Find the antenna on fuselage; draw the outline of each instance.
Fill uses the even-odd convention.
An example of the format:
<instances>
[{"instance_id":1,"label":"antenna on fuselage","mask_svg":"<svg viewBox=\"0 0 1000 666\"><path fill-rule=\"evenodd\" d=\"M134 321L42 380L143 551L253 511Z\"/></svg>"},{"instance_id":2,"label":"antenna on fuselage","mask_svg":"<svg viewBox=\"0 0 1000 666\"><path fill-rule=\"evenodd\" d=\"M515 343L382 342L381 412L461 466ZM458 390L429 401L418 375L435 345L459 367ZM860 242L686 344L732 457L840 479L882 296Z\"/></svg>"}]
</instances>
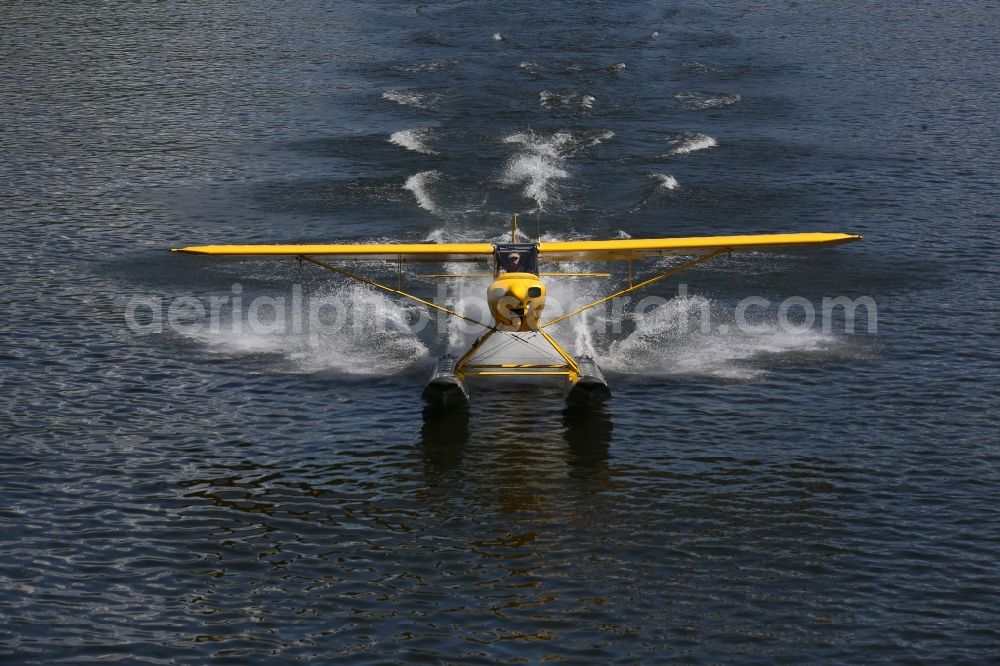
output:
<instances>
[{"instance_id":1,"label":"antenna on fuselage","mask_svg":"<svg viewBox=\"0 0 1000 666\"><path fill-rule=\"evenodd\" d=\"M517 240L517 220L518 216L517 213L513 213L511 223L511 242L516 244Z\"/></svg>"}]
</instances>

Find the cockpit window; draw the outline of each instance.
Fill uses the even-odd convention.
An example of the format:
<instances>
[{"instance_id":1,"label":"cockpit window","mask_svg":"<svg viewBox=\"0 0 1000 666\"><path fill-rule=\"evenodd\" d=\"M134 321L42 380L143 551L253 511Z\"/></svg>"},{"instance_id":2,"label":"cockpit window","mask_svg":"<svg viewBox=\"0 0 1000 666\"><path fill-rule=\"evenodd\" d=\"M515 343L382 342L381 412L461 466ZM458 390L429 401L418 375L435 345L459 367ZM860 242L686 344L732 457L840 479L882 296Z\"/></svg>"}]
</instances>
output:
<instances>
[{"instance_id":1,"label":"cockpit window","mask_svg":"<svg viewBox=\"0 0 1000 666\"><path fill-rule=\"evenodd\" d=\"M538 270L538 254L537 247L533 244L505 244L495 246L495 270L497 274L504 272L523 272L537 274Z\"/></svg>"}]
</instances>

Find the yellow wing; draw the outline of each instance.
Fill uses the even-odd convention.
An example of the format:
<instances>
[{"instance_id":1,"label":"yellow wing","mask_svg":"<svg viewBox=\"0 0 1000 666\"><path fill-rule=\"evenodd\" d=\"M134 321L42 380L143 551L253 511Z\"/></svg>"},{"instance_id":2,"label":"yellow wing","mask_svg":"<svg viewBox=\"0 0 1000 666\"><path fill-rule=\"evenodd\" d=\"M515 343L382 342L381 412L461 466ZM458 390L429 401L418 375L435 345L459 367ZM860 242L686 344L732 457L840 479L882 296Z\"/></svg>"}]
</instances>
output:
<instances>
[{"instance_id":1,"label":"yellow wing","mask_svg":"<svg viewBox=\"0 0 1000 666\"><path fill-rule=\"evenodd\" d=\"M613 261L665 256L680 256L701 255L716 250L729 250L770 251L815 246L830 246L860 240L862 236L842 233L814 233L805 233L725 236L589 241L549 242L539 243L539 252L543 261L555 262L562 261Z\"/></svg>"},{"instance_id":2,"label":"yellow wing","mask_svg":"<svg viewBox=\"0 0 1000 666\"><path fill-rule=\"evenodd\" d=\"M544 261L625 260L665 256L701 255L714 250L750 250L759 251L778 250L812 246L828 246L859 240L862 236L840 233L797 233L783 234L585 241L549 242L539 243L539 251ZM214 245L173 248L171 252L221 256L282 257L291 256L327 256L338 259L358 260L382 259L407 262L475 262L489 258L494 251L491 243L455 243L449 244L423 243L419 244L382 244Z\"/></svg>"},{"instance_id":3,"label":"yellow wing","mask_svg":"<svg viewBox=\"0 0 1000 666\"><path fill-rule=\"evenodd\" d=\"M207 255L226 256L279 257L296 256L329 256L337 259L366 260L381 259L408 262L474 262L489 258L493 252L493 244L485 243L443 244L424 243L420 244L384 244L380 245L352 244L280 245L215 245L172 248L172 252Z\"/></svg>"}]
</instances>

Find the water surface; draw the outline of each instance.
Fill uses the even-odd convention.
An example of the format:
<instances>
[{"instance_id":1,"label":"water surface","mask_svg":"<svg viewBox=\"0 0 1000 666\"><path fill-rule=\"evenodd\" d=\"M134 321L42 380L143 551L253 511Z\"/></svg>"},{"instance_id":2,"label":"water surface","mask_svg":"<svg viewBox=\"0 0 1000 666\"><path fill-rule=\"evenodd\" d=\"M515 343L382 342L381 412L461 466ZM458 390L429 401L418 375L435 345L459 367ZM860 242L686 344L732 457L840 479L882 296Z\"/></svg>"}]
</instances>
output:
<instances>
[{"instance_id":1,"label":"water surface","mask_svg":"<svg viewBox=\"0 0 1000 666\"><path fill-rule=\"evenodd\" d=\"M296 3L14 4L2 7L0 272L3 276L0 478L0 655L13 663L356 660L481 662L549 659L636 662L984 662L998 646L997 371L997 119L995 20L982 3L771 3L748 5L708 0L696 3ZM418 392L433 359L456 340L435 327L411 336L379 334L362 321L336 336L243 331L135 333L123 316L131 298L222 297L290 296L362 304L371 324L415 315L391 299L288 262L216 262L167 254L170 246L216 242L497 240L513 211L530 235L564 239L833 230L865 234L864 242L827 251L732 257L691 271L674 312L712 315L711 331L681 331L650 319L625 319L620 334L561 331L572 351L594 353L608 372L615 399L597 414L566 411L556 388L479 390L467 412L425 414ZM735 303L749 294L772 299L870 296L878 303L878 330L783 332L772 309L755 335L731 327ZM578 282L558 286L565 297L599 292L604 285ZM678 283L666 281L650 293L675 297Z\"/></svg>"}]
</instances>

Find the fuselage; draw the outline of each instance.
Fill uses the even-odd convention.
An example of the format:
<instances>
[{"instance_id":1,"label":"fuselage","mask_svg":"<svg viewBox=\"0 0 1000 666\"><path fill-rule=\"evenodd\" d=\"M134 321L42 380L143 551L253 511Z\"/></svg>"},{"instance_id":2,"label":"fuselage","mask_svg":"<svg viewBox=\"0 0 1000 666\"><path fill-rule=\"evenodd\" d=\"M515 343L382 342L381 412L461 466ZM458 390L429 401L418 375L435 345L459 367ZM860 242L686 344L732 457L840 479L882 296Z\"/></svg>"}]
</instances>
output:
<instances>
[{"instance_id":1,"label":"fuselage","mask_svg":"<svg viewBox=\"0 0 1000 666\"><path fill-rule=\"evenodd\" d=\"M544 307L546 291L544 285L538 275L525 272L500 273L490 285L487 294L488 304L495 323L502 328L520 331L536 330Z\"/></svg>"},{"instance_id":2,"label":"fuselage","mask_svg":"<svg viewBox=\"0 0 1000 666\"><path fill-rule=\"evenodd\" d=\"M546 289L538 273L538 252L536 244L522 243L496 244L494 254L494 279L487 291L487 299L494 322L500 328L516 331L536 330L545 305Z\"/></svg>"}]
</instances>

